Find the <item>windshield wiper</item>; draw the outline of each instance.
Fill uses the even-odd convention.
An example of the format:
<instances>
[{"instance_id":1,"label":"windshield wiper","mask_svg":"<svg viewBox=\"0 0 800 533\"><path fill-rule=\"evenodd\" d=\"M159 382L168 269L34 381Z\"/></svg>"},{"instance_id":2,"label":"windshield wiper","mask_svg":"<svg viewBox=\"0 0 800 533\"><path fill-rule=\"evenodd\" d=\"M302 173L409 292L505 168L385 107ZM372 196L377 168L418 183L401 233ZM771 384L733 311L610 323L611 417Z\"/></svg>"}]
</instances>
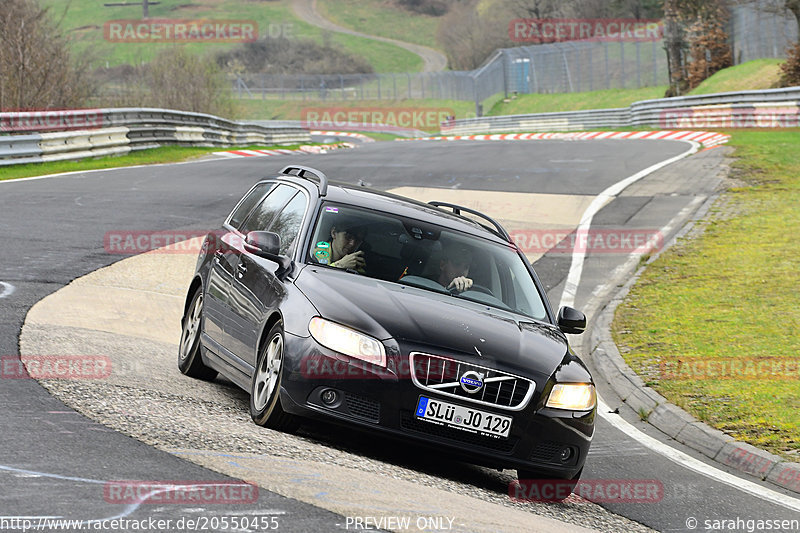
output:
<instances>
[{"instance_id":1,"label":"windshield wiper","mask_svg":"<svg viewBox=\"0 0 800 533\"><path fill-rule=\"evenodd\" d=\"M431 291L443 294L451 294L448 290L443 288L441 289L436 288L429 285L415 283L415 282L408 281L403 278L401 278L398 283L413 287Z\"/></svg>"}]
</instances>

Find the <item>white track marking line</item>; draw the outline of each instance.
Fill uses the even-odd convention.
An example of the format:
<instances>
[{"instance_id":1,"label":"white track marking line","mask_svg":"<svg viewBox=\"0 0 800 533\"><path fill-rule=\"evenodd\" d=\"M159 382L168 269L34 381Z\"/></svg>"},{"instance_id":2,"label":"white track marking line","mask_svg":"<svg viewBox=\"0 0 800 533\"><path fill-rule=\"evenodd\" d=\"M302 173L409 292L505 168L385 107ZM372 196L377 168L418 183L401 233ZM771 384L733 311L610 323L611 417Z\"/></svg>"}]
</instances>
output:
<instances>
[{"instance_id":1,"label":"white track marking line","mask_svg":"<svg viewBox=\"0 0 800 533\"><path fill-rule=\"evenodd\" d=\"M124 511L117 515L105 518L81 520L74 518L89 529L91 524L104 522L127 517L135 511L142 505L152 498L166 492L180 488L184 488L188 489L197 487L200 488L212 486L226 486L229 484L225 482L215 483L213 480L208 482L201 482L197 484L189 482L185 483L157 482L153 482L153 485L159 487L153 489L144 495L139 497L139 501L128 504L124 507ZM92 484L98 484L107 485L118 481L111 481L60 475L46 472L42 472L18 468L5 465L0 465L0 471L5 471L24 476L33 477L42 477L68 481L73 481ZM33 517L36 518L52 518L59 519L64 517Z\"/></svg>"},{"instance_id":2,"label":"white track marking line","mask_svg":"<svg viewBox=\"0 0 800 533\"><path fill-rule=\"evenodd\" d=\"M5 298L9 296L15 292L16 288L15 286L9 283L5 282L0 282L0 299Z\"/></svg>"},{"instance_id":3,"label":"white track marking line","mask_svg":"<svg viewBox=\"0 0 800 533\"><path fill-rule=\"evenodd\" d=\"M609 277L609 282L598 285L592 292L592 296L596 297L605 293L611 285L617 284L617 278L621 273L629 270L635 264L639 262L641 255L655 249L651 242L643 248L640 248L630 253L625 263L618 265L614 270ZM707 196L697 196L685 207L667 224L659 230L662 240L662 249L666 244L665 238L675 227L678 222L695 210L698 205L707 199ZM587 306L586 315L590 316L597 312L596 306L593 304Z\"/></svg>"},{"instance_id":4,"label":"white track marking line","mask_svg":"<svg viewBox=\"0 0 800 533\"><path fill-rule=\"evenodd\" d=\"M715 468L642 432L618 415L608 416L610 409L598 396L598 413L613 426L644 445L677 464L710 478L757 497L771 502L791 510L800 512L800 500L791 497Z\"/></svg>"},{"instance_id":5,"label":"white track marking line","mask_svg":"<svg viewBox=\"0 0 800 533\"><path fill-rule=\"evenodd\" d=\"M616 428L635 440L677 464L700 474L762 499L766 500L791 510L800 511L800 500L783 494L721 470L689 455L644 433L618 415L610 415L610 407L598 396L598 414ZM692 141L692 147L682 154L652 166L634 175L611 186L598 195L584 213L579 230L588 230L594 215L604 206L629 185L658 169L694 153L699 149L699 144ZM585 252L575 252L573 258L567 283L573 282L575 289L579 283L585 257ZM663 237L673 229L679 219L705 198L700 197L695 199L667 224L661 230ZM638 259L631 253L627 263ZM571 301L574 305L575 292L571 292ZM566 298L562 297L561 305L572 305L564 303ZM565 296L568 289L565 285Z\"/></svg>"},{"instance_id":6,"label":"white track marking line","mask_svg":"<svg viewBox=\"0 0 800 533\"><path fill-rule=\"evenodd\" d=\"M585 210L577 229L577 236L589 232L594 215L610 202L628 186L656 171L674 162L696 153L700 147L698 143L690 142L691 146L688 150L672 158L662 161L610 186L600 193ZM576 239L573 251L571 264L560 302L559 307L568 306L574 306L578 286L581 278L586 252L580 244L580 240Z\"/></svg>"}]
</instances>

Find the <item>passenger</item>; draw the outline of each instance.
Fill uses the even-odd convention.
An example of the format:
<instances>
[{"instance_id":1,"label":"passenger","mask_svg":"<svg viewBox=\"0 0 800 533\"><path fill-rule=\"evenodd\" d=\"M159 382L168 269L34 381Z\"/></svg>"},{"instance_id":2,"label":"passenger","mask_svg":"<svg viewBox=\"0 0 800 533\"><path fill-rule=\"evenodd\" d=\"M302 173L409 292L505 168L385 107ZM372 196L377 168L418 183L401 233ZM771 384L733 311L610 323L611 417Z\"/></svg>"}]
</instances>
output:
<instances>
[{"instance_id":1,"label":"passenger","mask_svg":"<svg viewBox=\"0 0 800 533\"><path fill-rule=\"evenodd\" d=\"M313 253L315 260L321 264L326 264L338 268L355 270L364 275L366 264L364 257L364 251L359 249L366 235L366 226L353 219L343 219L335 222L330 231L330 240L316 243Z\"/></svg>"},{"instance_id":2,"label":"passenger","mask_svg":"<svg viewBox=\"0 0 800 533\"><path fill-rule=\"evenodd\" d=\"M436 281L441 285L447 289L453 289L459 292L465 291L471 288L473 284L473 280L468 278L470 266L473 258L473 253L471 249L464 245L456 243L452 243L444 246L440 263L440 270L439 275Z\"/></svg>"}]
</instances>

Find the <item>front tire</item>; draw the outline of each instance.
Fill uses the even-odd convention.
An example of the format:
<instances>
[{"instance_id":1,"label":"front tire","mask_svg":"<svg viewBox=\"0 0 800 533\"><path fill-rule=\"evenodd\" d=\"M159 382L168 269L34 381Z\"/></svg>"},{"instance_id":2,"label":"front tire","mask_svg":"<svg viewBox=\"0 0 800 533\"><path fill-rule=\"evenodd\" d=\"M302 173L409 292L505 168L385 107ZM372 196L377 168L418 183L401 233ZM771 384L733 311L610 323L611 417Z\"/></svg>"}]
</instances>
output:
<instances>
[{"instance_id":1,"label":"front tire","mask_svg":"<svg viewBox=\"0 0 800 533\"><path fill-rule=\"evenodd\" d=\"M255 370L251 381L250 412L252 420L258 425L281 431L291 432L297 428L299 423L296 417L285 412L281 406L280 394L285 352L282 325L279 321L271 329L264 344L260 350Z\"/></svg>"},{"instance_id":2,"label":"front tire","mask_svg":"<svg viewBox=\"0 0 800 533\"><path fill-rule=\"evenodd\" d=\"M198 287L193 296L186 315L183 319L181 340L179 345L178 362L178 368L183 374L193 378L209 381L213 380L217 375L217 371L206 366L203 362L200 353L200 335L202 331L203 317L203 296L202 287Z\"/></svg>"}]
</instances>

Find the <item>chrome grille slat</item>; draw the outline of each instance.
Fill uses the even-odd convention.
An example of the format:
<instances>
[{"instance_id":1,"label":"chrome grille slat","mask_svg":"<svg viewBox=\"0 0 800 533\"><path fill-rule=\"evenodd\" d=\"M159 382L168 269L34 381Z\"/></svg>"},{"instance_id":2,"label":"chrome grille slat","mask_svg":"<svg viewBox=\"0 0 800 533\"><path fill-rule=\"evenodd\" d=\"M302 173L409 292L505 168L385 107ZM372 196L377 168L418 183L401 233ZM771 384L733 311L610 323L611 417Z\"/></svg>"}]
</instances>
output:
<instances>
[{"instance_id":1,"label":"chrome grille slat","mask_svg":"<svg viewBox=\"0 0 800 533\"><path fill-rule=\"evenodd\" d=\"M454 388L461 386L459 382L449 382L447 383L442 383L434 385L430 385L427 387L434 389L441 389L453 387Z\"/></svg>"},{"instance_id":2,"label":"chrome grille slat","mask_svg":"<svg viewBox=\"0 0 800 533\"><path fill-rule=\"evenodd\" d=\"M494 382L505 381L521 379L513 376L500 376L498 377L486 378L485 377L484 382Z\"/></svg>"},{"instance_id":3,"label":"chrome grille slat","mask_svg":"<svg viewBox=\"0 0 800 533\"><path fill-rule=\"evenodd\" d=\"M417 387L440 395L510 411L519 411L527 407L535 392L536 384L533 380L483 366L443 356L413 352L409 356L413 382ZM461 376L471 371L483 376L483 385L480 394L467 392L460 382ZM450 373L455 367L455 377ZM504 387L509 381L512 387ZM487 391L490 387L495 387L498 389ZM436 366L441 364L441 373ZM507 402L505 398L506 393L509 397Z\"/></svg>"}]
</instances>

